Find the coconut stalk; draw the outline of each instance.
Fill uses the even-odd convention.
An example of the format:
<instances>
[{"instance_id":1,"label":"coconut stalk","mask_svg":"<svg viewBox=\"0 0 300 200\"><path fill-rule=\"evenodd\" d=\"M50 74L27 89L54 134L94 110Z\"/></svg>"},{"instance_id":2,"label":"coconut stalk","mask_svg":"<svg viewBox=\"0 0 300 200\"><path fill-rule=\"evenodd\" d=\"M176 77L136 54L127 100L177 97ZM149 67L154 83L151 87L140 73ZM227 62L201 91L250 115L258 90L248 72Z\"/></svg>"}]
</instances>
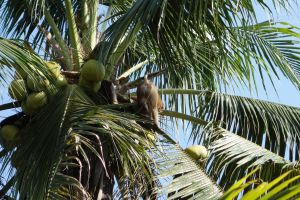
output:
<instances>
[{"instance_id":1,"label":"coconut stalk","mask_svg":"<svg viewBox=\"0 0 300 200\"><path fill-rule=\"evenodd\" d=\"M82 0L81 7L82 12L81 13L81 17L80 26L82 34L82 46L84 53L90 52L88 51L91 50L91 46L88 35L89 35L89 25L90 17L88 11L89 10L88 7L87 0Z\"/></svg>"},{"instance_id":2,"label":"coconut stalk","mask_svg":"<svg viewBox=\"0 0 300 200\"><path fill-rule=\"evenodd\" d=\"M90 42L90 46L92 50L96 45L96 44L97 28L98 30L97 23L97 19L98 7L99 3L98 0L89 0L88 3L89 1L88 7L90 8L89 17L90 21L89 22L89 27L91 27L90 31L89 29L88 39Z\"/></svg>"},{"instance_id":3,"label":"coconut stalk","mask_svg":"<svg viewBox=\"0 0 300 200\"><path fill-rule=\"evenodd\" d=\"M70 39L73 55L73 59L75 63L73 70L76 71L79 69L82 62L82 59L80 53L80 43L79 36L77 30L77 26L75 22L74 13L73 14L72 4L71 0L67 0L65 1L66 7L66 15L69 27L69 33Z\"/></svg>"},{"instance_id":4,"label":"coconut stalk","mask_svg":"<svg viewBox=\"0 0 300 200\"><path fill-rule=\"evenodd\" d=\"M82 43L83 49L85 53L90 53L95 46L96 45L97 31L97 23L98 5L98 1L94 0L82 0L81 7L82 12L81 13L81 17L80 26L82 34Z\"/></svg>"},{"instance_id":5,"label":"coconut stalk","mask_svg":"<svg viewBox=\"0 0 300 200\"><path fill-rule=\"evenodd\" d=\"M57 26L48 10L46 8L44 9L45 17L46 21L48 22L55 36L59 46L61 48L62 52L61 52L64 58L64 60L68 70L71 70L72 68L72 62L71 58L69 54L69 50L63 39Z\"/></svg>"}]
</instances>

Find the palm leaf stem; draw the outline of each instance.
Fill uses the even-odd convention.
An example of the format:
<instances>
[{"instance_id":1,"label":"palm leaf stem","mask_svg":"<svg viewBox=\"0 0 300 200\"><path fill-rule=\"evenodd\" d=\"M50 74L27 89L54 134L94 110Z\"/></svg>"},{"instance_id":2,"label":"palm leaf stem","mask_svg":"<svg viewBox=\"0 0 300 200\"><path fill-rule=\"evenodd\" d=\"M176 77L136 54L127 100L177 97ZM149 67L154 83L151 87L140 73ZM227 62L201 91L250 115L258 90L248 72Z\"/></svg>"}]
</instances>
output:
<instances>
[{"instance_id":1,"label":"palm leaf stem","mask_svg":"<svg viewBox=\"0 0 300 200\"><path fill-rule=\"evenodd\" d=\"M49 11L45 8L44 13L45 13L45 17L46 21L47 21L52 29L53 32L59 45L62 50L62 54L63 54L66 65L68 70L71 70L72 68L72 63L71 59L69 55L69 51L67 46L64 41L56 24Z\"/></svg>"},{"instance_id":2,"label":"palm leaf stem","mask_svg":"<svg viewBox=\"0 0 300 200\"><path fill-rule=\"evenodd\" d=\"M81 8L82 12L81 13L81 25L80 23L82 34L82 44L83 48L85 51L90 48L89 43L88 35L89 30L88 28L89 26L88 22L89 18L88 9L89 11L88 7L87 0L81 0Z\"/></svg>"},{"instance_id":3,"label":"palm leaf stem","mask_svg":"<svg viewBox=\"0 0 300 200\"><path fill-rule=\"evenodd\" d=\"M11 109L18 107L22 106L21 105L21 102L20 101L16 101L14 102L8 103L0 105L0 111L4 110Z\"/></svg>"},{"instance_id":4,"label":"palm leaf stem","mask_svg":"<svg viewBox=\"0 0 300 200\"><path fill-rule=\"evenodd\" d=\"M209 123L199 118L191 116L181 113L172 111L165 110L160 114L162 115L172 117L179 118L183 120L186 120L191 122L196 123L200 125L207 126Z\"/></svg>"},{"instance_id":5,"label":"palm leaf stem","mask_svg":"<svg viewBox=\"0 0 300 200\"><path fill-rule=\"evenodd\" d=\"M92 50L94 48L96 44L97 28L97 15L98 7L99 3L98 0L89 0L89 7L91 7L89 14L90 21L89 23L89 27L95 27L90 30L89 31L88 39L90 42L90 46Z\"/></svg>"},{"instance_id":6,"label":"palm leaf stem","mask_svg":"<svg viewBox=\"0 0 300 200\"><path fill-rule=\"evenodd\" d=\"M82 60L80 54L80 47L79 45L81 44L79 40L79 36L77 30L77 25L76 25L73 11L72 4L71 0L67 0L65 1L66 7L66 15L69 27L68 26L70 39L73 54L73 58L75 62L75 66L74 64L73 69L75 71L79 69L82 62Z\"/></svg>"}]
</instances>

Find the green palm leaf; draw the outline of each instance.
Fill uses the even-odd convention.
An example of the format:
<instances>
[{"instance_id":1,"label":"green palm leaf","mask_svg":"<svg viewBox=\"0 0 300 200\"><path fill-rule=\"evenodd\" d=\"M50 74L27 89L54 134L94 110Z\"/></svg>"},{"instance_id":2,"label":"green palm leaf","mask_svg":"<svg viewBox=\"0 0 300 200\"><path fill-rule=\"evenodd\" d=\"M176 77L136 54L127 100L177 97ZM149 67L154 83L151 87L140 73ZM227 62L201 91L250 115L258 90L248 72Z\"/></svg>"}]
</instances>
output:
<instances>
[{"instance_id":1,"label":"green palm leaf","mask_svg":"<svg viewBox=\"0 0 300 200\"><path fill-rule=\"evenodd\" d=\"M201 199L205 198L210 199L217 199L222 195L222 191L206 174L198 163L184 152L181 147L176 144L162 144L162 151L165 155L156 159L157 164L159 172L158 178L164 178L169 182L164 187L160 189L160 193L167 193L169 199L178 199L182 198L191 199Z\"/></svg>"},{"instance_id":2,"label":"green palm leaf","mask_svg":"<svg viewBox=\"0 0 300 200\"><path fill-rule=\"evenodd\" d=\"M216 127L216 124L207 122L198 118L174 112L164 111L162 115L170 116L183 119L206 128L203 131L202 136L208 144L211 151L206 166L208 174L214 178L223 187L227 188L235 182L237 177L241 178L249 170L258 166L261 167L260 176L263 180L268 181L279 175L285 170L298 168L298 164L287 160L256 144L224 129Z\"/></svg>"},{"instance_id":3,"label":"green palm leaf","mask_svg":"<svg viewBox=\"0 0 300 200\"><path fill-rule=\"evenodd\" d=\"M238 30L238 33L241 37L241 43L245 40L249 41L249 45L243 47L242 51L252 52L253 58L259 66L259 71L261 72L264 70L272 72L278 77L277 71L279 70L293 82L297 87L299 84L299 59L300 53L298 45L298 41L292 39L295 38L295 39L300 38L299 29L287 23L276 23L264 22L248 27L245 31L244 29ZM260 59L262 59L266 62L261 62ZM237 43L235 46L239 46ZM269 68L271 70L266 70ZM267 74L270 76L272 74Z\"/></svg>"},{"instance_id":4,"label":"green palm leaf","mask_svg":"<svg viewBox=\"0 0 300 200\"><path fill-rule=\"evenodd\" d=\"M298 159L299 151L299 147L295 144L299 139L297 135L299 131L299 127L297 126L299 117L299 109L294 107L274 103L260 100L237 96L215 93L211 93L207 92L203 99L205 103L200 115L206 115L206 120L220 121L221 123L225 123L224 127L248 139L252 138L252 141L259 145L264 145L268 149L274 152L278 152L282 156L284 156L286 143L290 143L291 152L296 151L290 154L291 160L295 155Z\"/></svg>"},{"instance_id":5,"label":"green palm leaf","mask_svg":"<svg viewBox=\"0 0 300 200\"><path fill-rule=\"evenodd\" d=\"M298 173L294 174L296 175L289 176L293 171L289 171L272 180L270 183L266 182L259 183L261 181L257 179L253 180L246 180L249 176L246 176L236 183L226 192L224 194L220 199L224 200L227 199L233 199L238 197L243 200L262 199L266 200L267 199L289 199L293 197L296 198L300 191L299 188L299 184L297 184L299 177ZM249 191L244 194L240 193L240 189L245 188L252 186L253 183L255 183L255 187L250 191ZM291 187L288 187L289 184L295 184ZM255 171L250 172L253 174Z\"/></svg>"},{"instance_id":6,"label":"green palm leaf","mask_svg":"<svg viewBox=\"0 0 300 200\"><path fill-rule=\"evenodd\" d=\"M260 176L263 180L268 181L275 177L279 175L286 165L291 165L291 162L271 152L266 149L251 142L241 137L227 131L223 129L217 129L210 133L214 135L219 138L212 142L211 146L209 148L211 149L210 156L208 162L207 169L211 175L220 181L220 185L227 187L233 184L237 179L241 178L247 170L259 166L261 167Z\"/></svg>"},{"instance_id":7,"label":"green palm leaf","mask_svg":"<svg viewBox=\"0 0 300 200\"><path fill-rule=\"evenodd\" d=\"M298 126L300 117L300 110L295 107L265 101L256 99L208 91L193 90L175 89L164 89L160 92L168 97L169 101L174 102L174 108L180 109L187 114L190 113L194 116L206 121L217 123L226 129L236 133L241 136L254 142L259 145L262 145L273 152L278 152L280 156L284 156L285 152L286 143L289 143L290 152L289 157L291 161L294 156L297 161L299 154L299 147L297 144L299 139L298 134L300 130ZM203 139L203 135L199 131L199 126L196 124L190 137L195 141L200 141ZM200 105L195 104L195 99L198 100ZM188 94L188 98L184 96Z\"/></svg>"},{"instance_id":8,"label":"green palm leaf","mask_svg":"<svg viewBox=\"0 0 300 200\"><path fill-rule=\"evenodd\" d=\"M33 78L34 83L39 81L37 77L41 77L41 74L45 76L50 82L55 84L55 80L49 71L46 67L44 61L40 58L33 52L24 48L24 42L21 40L11 40L3 38L0 38L0 83L4 84L3 80L7 80L8 77L12 77L11 70L17 70L15 71L21 70L25 72L25 73Z\"/></svg>"},{"instance_id":9,"label":"green palm leaf","mask_svg":"<svg viewBox=\"0 0 300 200\"><path fill-rule=\"evenodd\" d=\"M101 154L104 155L104 161L109 163L104 166L109 170L110 176L115 176L118 181L120 191L123 196L131 196L132 198L140 196L144 194L148 187L153 187L153 191L156 185L152 185L153 174L151 166L155 164L149 154L153 145L153 141L150 140L148 135L153 135L153 133L143 128L139 123L144 123L143 119L139 119L134 115L112 110L109 106L106 108L96 108L91 112L88 113L85 118L74 127L74 131L82 134L89 133L99 137L103 147ZM143 185L139 184L139 180L145 183ZM110 170L106 167L110 166ZM149 193L150 196L152 192Z\"/></svg>"},{"instance_id":10,"label":"green palm leaf","mask_svg":"<svg viewBox=\"0 0 300 200\"><path fill-rule=\"evenodd\" d=\"M139 1L133 2L129 1L120 6L110 5L115 9L113 17L111 19L114 23L108 28L104 34L104 38L110 45L99 44L95 51L98 52L99 59L109 65L108 76L110 76L112 71L121 56L129 46L145 46L142 48L148 51L148 55L155 54L157 59L154 65L148 67L147 69L157 69L167 68L166 75L166 79L172 77L168 82L166 86L173 87L182 87L183 82L189 89L198 84L200 88L213 88L236 78L241 82L245 79L250 83L252 74L254 73L253 58L262 65L267 73L271 73L273 65L267 66L262 60L264 56L253 49L262 49L267 46L260 43L253 42L253 38L247 37L241 42L240 32L247 34L255 19L255 15L252 2L248 1L241 3L232 1L228 2L210 1L205 2L191 1L184 1L173 3L166 1L158 0L156 1ZM289 75L288 76L296 83L298 81L289 69L291 63L284 63L275 56L271 56L269 64L273 62L282 64L278 67ZM286 37L295 36L291 31L280 31L280 34ZM251 29L254 34L259 34L263 30L257 31L259 25L255 25L256 29ZM258 1L259 5L267 9L270 9L264 2ZM289 3L280 1L279 5L283 7L288 7ZM294 47L295 40L291 40L288 46ZM233 13L234 10L239 10L241 13ZM294 51L291 56L298 55ZM148 31L138 31L145 28ZM244 26L240 28L240 21ZM244 19L246 15L248 20ZM279 53L274 51L275 55ZM272 29L276 30L276 26Z\"/></svg>"},{"instance_id":11,"label":"green palm leaf","mask_svg":"<svg viewBox=\"0 0 300 200\"><path fill-rule=\"evenodd\" d=\"M34 38L32 42L39 48L42 43L44 38L43 33L37 30L39 26L43 27L47 30L49 30L49 25L43 17L44 9L47 8L51 15L54 16L57 25L61 33L65 32L66 21L66 12L64 4L64 1L60 0L51 1L43 0L27 0L20 4L19 1L12 0L12 1L1 0L0 4L3 11L1 14L2 21L1 22L1 26L5 35L14 34L11 36L19 38L23 33L27 41L31 36ZM80 6L81 6L80 1L73 1L74 5L75 15L79 14ZM67 33L64 37L68 38Z\"/></svg>"}]
</instances>

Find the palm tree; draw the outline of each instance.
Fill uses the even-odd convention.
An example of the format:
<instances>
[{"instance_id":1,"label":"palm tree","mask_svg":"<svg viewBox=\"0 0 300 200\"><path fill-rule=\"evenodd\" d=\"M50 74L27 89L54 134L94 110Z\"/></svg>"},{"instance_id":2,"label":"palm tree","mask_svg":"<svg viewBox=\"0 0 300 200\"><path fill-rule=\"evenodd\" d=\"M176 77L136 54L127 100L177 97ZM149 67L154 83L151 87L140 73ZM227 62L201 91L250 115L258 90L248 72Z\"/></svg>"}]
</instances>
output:
<instances>
[{"instance_id":1,"label":"palm tree","mask_svg":"<svg viewBox=\"0 0 300 200\"><path fill-rule=\"evenodd\" d=\"M178 1L158 0L113 0L109 1L83 0L22 0L0 0L2 36L0 40L0 82L7 86L12 79L17 79L18 87L25 95L10 94L17 100L0 106L1 111L16 108L20 112L1 121L1 176L5 177L0 192L0 197L23 199L141 199L169 198L174 199L228 199L245 194L245 198L251 196L247 191L253 187L258 188L253 199L266 195L276 197L293 196L299 194L298 175L300 109L293 107L219 92L221 87L253 85L258 81L264 82L263 72L272 80L272 74L283 73L296 87L300 87L299 29L287 23L257 22L254 4L271 12L274 5L288 10L291 1L281 0L271 3L266 1L234 0L229 1L211 0L202 1L182 0ZM135 88L142 83L145 75L155 83L163 97L164 109L161 113L160 128L148 117L141 115L135 96ZM209 149L209 158L196 160L174 140L170 126L177 123L178 119L191 124L191 128L183 137L189 137L194 144L201 144ZM88 75L106 75L92 82L83 76L83 66L92 60L96 67ZM3 128L13 124L14 129L7 137Z\"/></svg>"}]
</instances>

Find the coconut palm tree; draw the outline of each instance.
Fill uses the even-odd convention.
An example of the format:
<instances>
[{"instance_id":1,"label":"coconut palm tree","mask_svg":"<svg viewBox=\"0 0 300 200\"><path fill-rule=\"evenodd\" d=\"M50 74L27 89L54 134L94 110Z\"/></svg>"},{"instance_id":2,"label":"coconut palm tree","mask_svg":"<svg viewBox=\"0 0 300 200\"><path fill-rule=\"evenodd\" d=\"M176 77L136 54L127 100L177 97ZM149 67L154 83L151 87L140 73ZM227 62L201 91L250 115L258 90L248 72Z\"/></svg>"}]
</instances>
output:
<instances>
[{"instance_id":1,"label":"coconut palm tree","mask_svg":"<svg viewBox=\"0 0 300 200\"><path fill-rule=\"evenodd\" d=\"M0 40L0 83L8 87L12 101L0 106L0 110L16 109L18 113L1 121L1 176L6 177L2 182L0 193L1 198L32 199L156 199L160 198L179 199L230 199L244 195L245 199L291 197L300 193L297 182L299 178L298 165L299 154L300 108L222 93L220 88L231 86L253 86L258 81L264 83L265 72L270 80L280 72L290 80L296 87L300 87L299 29L287 23L257 22L254 3L272 13L273 7L288 9L292 1L282 0L269 2L265 1L235 0L228 1L212 0L199 1L185 0L176 1L160 0L113 0L109 1L83 0L8 0L0 0L2 36ZM148 113L141 112L135 89L143 83L145 75L154 82L162 96L164 108L160 115L160 126L155 124ZM210 151L199 159L184 149L174 138L172 126L176 125L179 119L191 127L181 137L187 137L195 144L204 146ZM256 192L247 192L254 187Z\"/></svg>"}]
</instances>

